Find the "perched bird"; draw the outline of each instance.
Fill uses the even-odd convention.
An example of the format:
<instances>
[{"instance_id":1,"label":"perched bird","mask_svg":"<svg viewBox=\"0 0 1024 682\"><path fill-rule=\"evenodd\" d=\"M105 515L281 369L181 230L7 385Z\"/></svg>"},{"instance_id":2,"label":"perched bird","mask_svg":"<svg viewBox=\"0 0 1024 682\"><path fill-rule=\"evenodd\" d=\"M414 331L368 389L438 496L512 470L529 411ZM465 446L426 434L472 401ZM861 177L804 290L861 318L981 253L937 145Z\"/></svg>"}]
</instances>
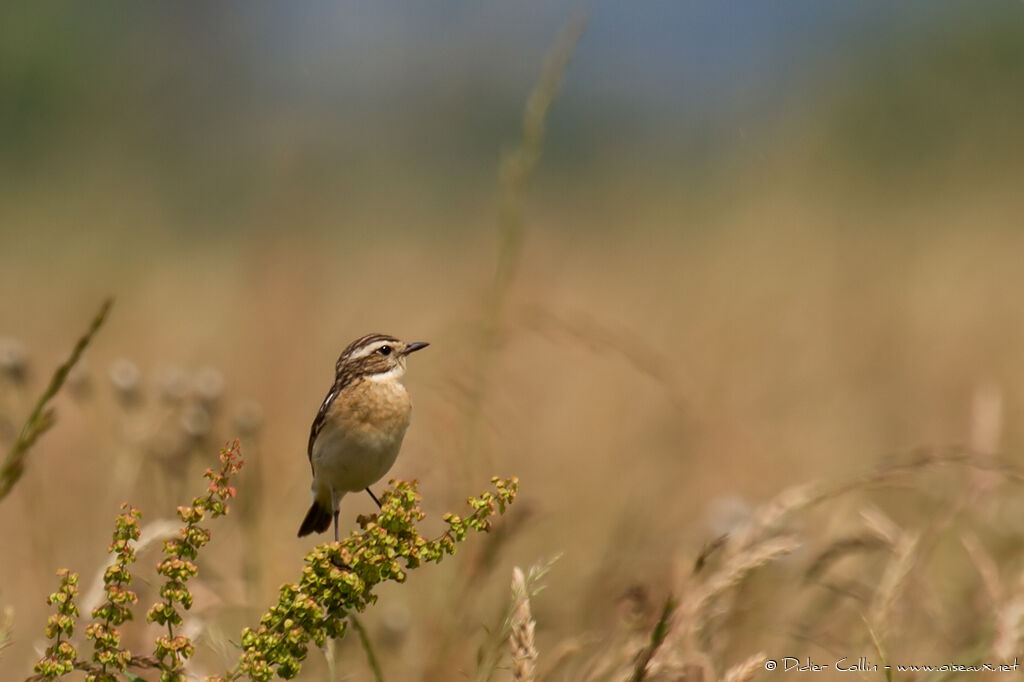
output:
<instances>
[{"instance_id":1,"label":"perched bird","mask_svg":"<svg viewBox=\"0 0 1024 682\"><path fill-rule=\"evenodd\" d=\"M347 493L365 489L379 506L380 502L369 488L389 471L397 457L411 417L411 401L401 379L405 372L408 355L427 346L425 342L406 343L389 335L371 334L353 341L342 353L336 364L335 380L312 424L308 445L308 453L313 475L312 491L313 502L298 531L298 537L328 530L333 518L335 539L338 540L338 516L341 499Z\"/></svg>"}]
</instances>

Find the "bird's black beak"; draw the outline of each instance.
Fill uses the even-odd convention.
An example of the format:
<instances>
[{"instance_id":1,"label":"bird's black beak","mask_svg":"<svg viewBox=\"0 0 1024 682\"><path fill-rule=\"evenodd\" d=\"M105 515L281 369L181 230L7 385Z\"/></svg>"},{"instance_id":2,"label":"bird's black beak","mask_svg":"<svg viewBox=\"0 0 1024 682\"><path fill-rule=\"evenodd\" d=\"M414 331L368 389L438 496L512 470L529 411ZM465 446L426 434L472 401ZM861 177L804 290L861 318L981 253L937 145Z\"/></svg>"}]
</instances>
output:
<instances>
[{"instance_id":1,"label":"bird's black beak","mask_svg":"<svg viewBox=\"0 0 1024 682\"><path fill-rule=\"evenodd\" d=\"M428 346L430 344L426 342L414 342L406 345L404 352L404 355L407 355L418 350L420 350Z\"/></svg>"}]
</instances>

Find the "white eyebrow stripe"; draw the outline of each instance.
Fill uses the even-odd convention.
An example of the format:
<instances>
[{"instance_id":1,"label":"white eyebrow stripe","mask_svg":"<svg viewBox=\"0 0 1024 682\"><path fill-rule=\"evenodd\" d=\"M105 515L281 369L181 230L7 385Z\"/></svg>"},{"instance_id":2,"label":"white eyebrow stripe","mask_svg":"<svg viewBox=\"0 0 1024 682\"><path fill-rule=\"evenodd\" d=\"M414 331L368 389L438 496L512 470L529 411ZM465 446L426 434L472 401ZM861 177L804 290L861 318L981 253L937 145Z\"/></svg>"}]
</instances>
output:
<instances>
[{"instance_id":1,"label":"white eyebrow stripe","mask_svg":"<svg viewBox=\"0 0 1024 682\"><path fill-rule=\"evenodd\" d=\"M366 357L375 352L380 348L387 345L393 345L395 341L383 340L379 340L357 350L351 354L349 359L355 360L356 359L360 359Z\"/></svg>"}]
</instances>

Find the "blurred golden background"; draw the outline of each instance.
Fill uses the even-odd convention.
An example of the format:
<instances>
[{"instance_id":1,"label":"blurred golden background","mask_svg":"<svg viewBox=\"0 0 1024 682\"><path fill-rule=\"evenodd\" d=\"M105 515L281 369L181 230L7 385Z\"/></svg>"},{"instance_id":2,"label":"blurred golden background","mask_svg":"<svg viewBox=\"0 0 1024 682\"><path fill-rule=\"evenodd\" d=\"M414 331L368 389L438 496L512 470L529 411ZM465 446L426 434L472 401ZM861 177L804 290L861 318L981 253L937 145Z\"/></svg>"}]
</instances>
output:
<instances>
[{"instance_id":1,"label":"blurred golden background","mask_svg":"<svg viewBox=\"0 0 1024 682\"><path fill-rule=\"evenodd\" d=\"M25 477L0 507L0 604L14 623L1 656L5 679L22 679L37 656L56 569L74 566L87 582L102 565L117 506L128 499L143 510L143 523L172 517L174 506L202 489L201 473L224 441L240 436L247 461L233 515L216 523L196 608L213 642L233 639L297 572L311 540L294 538L309 498L306 438L341 349L356 336L378 331L432 344L412 359L406 383L417 407L394 476L420 479L429 526L496 475L519 476L522 496L488 567L466 579L472 559L416 572L407 586L391 586L364 619L382 649L386 679L479 679L475 653L500 615L512 569L560 555L533 604L542 659L570 638L612 627L622 597L638 586L663 600L675 566L789 484L860 475L889 454L970 442L981 409L997 423L985 446L1017 460L1024 432L1017 416L1024 392L1022 226L1024 7L1017 3L772 3L759 8L703 3L590 3L587 26L548 119L542 158L526 189L522 225L509 244L500 231L500 158L519 143L523 106L569 13L569 3L399 7L319 2L302 6L181 3L163 6L14 4L0 9L0 327L5 376L0 380L0 444L6 449L46 380L105 296L117 297L111 316L57 406L59 422L31 452ZM372 679L354 637L339 652L344 679ZM1018 548L1024 516L1008 513L996 524ZM348 498L342 519L372 510L369 499ZM325 664L314 652L303 679L322 679ZM495 298L496 267L510 263L508 286ZM149 549L135 571L144 582L157 553ZM207 650L203 670L221 660Z\"/></svg>"}]
</instances>

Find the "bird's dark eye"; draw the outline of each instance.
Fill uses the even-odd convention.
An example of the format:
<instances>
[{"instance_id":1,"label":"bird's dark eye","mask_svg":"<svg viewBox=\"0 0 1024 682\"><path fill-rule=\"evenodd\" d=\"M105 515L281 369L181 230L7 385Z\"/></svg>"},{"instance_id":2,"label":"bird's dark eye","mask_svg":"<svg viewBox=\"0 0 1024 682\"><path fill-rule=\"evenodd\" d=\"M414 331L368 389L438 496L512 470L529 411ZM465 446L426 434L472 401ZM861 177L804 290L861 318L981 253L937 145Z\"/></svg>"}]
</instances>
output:
<instances>
[{"instance_id":1,"label":"bird's dark eye","mask_svg":"<svg viewBox=\"0 0 1024 682\"><path fill-rule=\"evenodd\" d=\"M389 345L385 345L378 348L377 352L383 356L387 356L392 353L392 349Z\"/></svg>"}]
</instances>

